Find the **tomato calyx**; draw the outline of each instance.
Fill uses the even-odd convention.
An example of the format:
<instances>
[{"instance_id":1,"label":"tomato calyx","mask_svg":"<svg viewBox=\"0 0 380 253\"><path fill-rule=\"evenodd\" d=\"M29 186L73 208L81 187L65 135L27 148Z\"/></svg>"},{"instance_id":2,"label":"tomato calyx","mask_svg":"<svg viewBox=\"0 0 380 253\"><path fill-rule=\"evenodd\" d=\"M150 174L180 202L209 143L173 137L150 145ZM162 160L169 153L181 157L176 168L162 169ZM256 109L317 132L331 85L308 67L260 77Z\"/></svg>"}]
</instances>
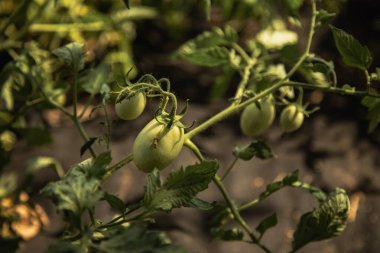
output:
<instances>
[{"instance_id":1,"label":"tomato calyx","mask_svg":"<svg viewBox=\"0 0 380 253\"><path fill-rule=\"evenodd\" d=\"M169 129L170 129L174 126L176 126L180 128L187 129L193 127L196 121L194 120L191 125L187 125L179 121L183 118L187 111L188 107L188 100L189 102L188 98L185 102L185 106L184 107L179 114L175 114L174 106L172 109L169 114L161 109L158 109L155 114L155 118L159 123L164 125Z\"/></svg>"}]
</instances>

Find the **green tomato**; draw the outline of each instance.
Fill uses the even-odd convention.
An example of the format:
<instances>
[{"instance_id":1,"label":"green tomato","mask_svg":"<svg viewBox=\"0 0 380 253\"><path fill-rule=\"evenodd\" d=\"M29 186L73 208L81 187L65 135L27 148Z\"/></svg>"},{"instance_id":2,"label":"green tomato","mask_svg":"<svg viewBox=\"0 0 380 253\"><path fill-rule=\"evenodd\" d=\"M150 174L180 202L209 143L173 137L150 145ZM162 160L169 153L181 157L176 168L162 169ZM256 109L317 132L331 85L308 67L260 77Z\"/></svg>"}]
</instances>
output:
<instances>
[{"instance_id":1,"label":"green tomato","mask_svg":"<svg viewBox=\"0 0 380 253\"><path fill-rule=\"evenodd\" d=\"M286 107L282 112L280 118L280 124L284 131L288 133L296 130L301 127L302 124L304 119L304 115L302 111L299 109L297 105L293 104L291 104Z\"/></svg>"},{"instance_id":2,"label":"green tomato","mask_svg":"<svg viewBox=\"0 0 380 253\"><path fill-rule=\"evenodd\" d=\"M146 125L141 131L136 138L133 145L133 156L134 162L139 169L144 172L149 173L155 168L161 170L170 164L178 155L183 147L184 139L184 129L174 124L169 130L165 124L160 123L155 119L154 119Z\"/></svg>"},{"instance_id":3,"label":"green tomato","mask_svg":"<svg viewBox=\"0 0 380 253\"><path fill-rule=\"evenodd\" d=\"M125 99L120 102L115 104L115 111L118 117L124 120L132 120L136 118L141 115L145 108L146 102L146 98L144 94L145 93L139 93L127 99Z\"/></svg>"},{"instance_id":4,"label":"green tomato","mask_svg":"<svg viewBox=\"0 0 380 253\"><path fill-rule=\"evenodd\" d=\"M275 107L271 99L266 99L259 102L261 108L258 108L254 102L246 107L241 115L240 120L240 126L242 131L246 136L253 137L258 135L265 131L268 127L272 124L275 117Z\"/></svg>"}]
</instances>

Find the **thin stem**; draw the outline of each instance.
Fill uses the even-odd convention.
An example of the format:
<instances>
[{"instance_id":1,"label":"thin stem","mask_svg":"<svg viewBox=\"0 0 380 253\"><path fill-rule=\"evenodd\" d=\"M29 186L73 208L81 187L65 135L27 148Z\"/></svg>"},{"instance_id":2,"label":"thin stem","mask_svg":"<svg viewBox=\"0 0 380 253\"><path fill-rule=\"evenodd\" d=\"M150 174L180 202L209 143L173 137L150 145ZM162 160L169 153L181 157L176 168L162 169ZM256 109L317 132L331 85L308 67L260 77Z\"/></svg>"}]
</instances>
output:
<instances>
[{"instance_id":1,"label":"thin stem","mask_svg":"<svg viewBox=\"0 0 380 253\"><path fill-rule=\"evenodd\" d=\"M222 177L221 180L223 181L228 175L238 160L238 159L236 156L230 165L225 173Z\"/></svg>"},{"instance_id":2,"label":"thin stem","mask_svg":"<svg viewBox=\"0 0 380 253\"><path fill-rule=\"evenodd\" d=\"M239 211L242 211L247 209L259 203L271 195L284 187L285 185L273 191L266 191L260 194L260 196L252 200L245 204L244 204L239 207Z\"/></svg>"},{"instance_id":3,"label":"thin stem","mask_svg":"<svg viewBox=\"0 0 380 253\"><path fill-rule=\"evenodd\" d=\"M86 131L81 123L78 118L74 117L72 117L72 119L74 123L78 129L80 133L81 136L85 142L86 144L89 140L89 138ZM89 150L91 154L94 158L97 156L95 152L92 147L89 147Z\"/></svg>"},{"instance_id":4,"label":"thin stem","mask_svg":"<svg viewBox=\"0 0 380 253\"><path fill-rule=\"evenodd\" d=\"M319 90L331 93L335 93L343 95L349 95L363 97L367 96L371 97L380 98L380 94L376 94L370 93L366 91L358 91L341 88L326 86L319 86L312 84L300 82L290 81L283 83L284 86L300 87L302 88L315 90Z\"/></svg>"},{"instance_id":5,"label":"thin stem","mask_svg":"<svg viewBox=\"0 0 380 253\"><path fill-rule=\"evenodd\" d=\"M236 43L232 43L232 48L236 50L242 57L246 62L248 64L253 60L250 57L241 46Z\"/></svg>"},{"instance_id":6,"label":"thin stem","mask_svg":"<svg viewBox=\"0 0 380 253\"><path fill-rule=\"evenodd\" d=\"M256 244L267 253L268 253L272 252L258 241L260 240L254 235L252 230L241 216L239 210L227 192L227 191L221 179L218 175L215 175L213 181L216 185L222 194L230 209L234 217L235 221L239 223L240 225L246 232L249 236L252 242L252 243Z\"/></svg>"},{"instance_id":7,"label":"thin stem","mask_svg":"<svg viewBox=\"0 0 380 253\"><path fill-rule=\"evenodd\" d=\"M255 62L251 60L249 61L248 61L247 65L244 69L241 80L236 91L236 93L234 97L234 101L233 104L239 104L241 101L245 90L249 80L250 74L251 76L251 71L255 63L253 63Z\"/></svg>"},{"instance_id":8,"label":"thin stem","mask_svg":"<svg viewBox=\"0 0 380 253\"><path fill-rule=\"evenodd\" d=\"M76 118L78 118L77 110L78 96L78 88L77 77L77 73L74 69L75 73L74 71L74 76L73 93L73 116Z\"/></svg>"},{"instance_id":9,"label":"thin stem","mask_svg":"<svg viewBox=\"0 0 380 253\"><path fill-rule=\"evenodd\" d=\"M130 153L127 157L121 160L107 169L107 173L105 174L103 179L105 179L112 175L115 171L121 168L130 162L133 161L133 155L131 154Z\"/></svg>"},{"instance_id":10,"label":"thin stem","mask_svg":"<svg viewBox=\"0 0 380 253\"><path fill-rule=\"evenodd\" d=\"M52 24L32 24L30 27L30 31L33 32L52 32L54 33L75 31L99 31L104 30L106 26L104 22L100 21L95 21L97 22L82 23Z\"/></svg>"},{"instance_id":11,"label":"thin stem","mask_svg":"<svg viewBox=\"0 0 380 253\"><path fill-rule=\"evenodd\" d=\"M282 82L280 82L276 84L265 90L261 92L255 96L237 105L232 105L226 108L207 120L192 130L185 134L185 139L190 139L201 132L205 130L216 123L230 116L235 113L239 112L241 110L246 106L270 94L278 89L282 86L283 86Z\"/></svg>"}]
</instances>

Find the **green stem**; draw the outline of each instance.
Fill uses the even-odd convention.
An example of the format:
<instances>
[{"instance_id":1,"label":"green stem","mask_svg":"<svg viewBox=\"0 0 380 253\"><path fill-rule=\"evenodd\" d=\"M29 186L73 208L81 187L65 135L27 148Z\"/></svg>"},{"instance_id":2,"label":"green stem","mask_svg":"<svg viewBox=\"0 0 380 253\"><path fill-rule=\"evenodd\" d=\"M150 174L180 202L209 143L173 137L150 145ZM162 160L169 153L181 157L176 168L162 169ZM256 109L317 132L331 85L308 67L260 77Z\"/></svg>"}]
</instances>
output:
<instances>
[{"instance_id":1,"label":"green stem","mask_svg":"<svg viewBox=\"0 0 380 253\"><path fill-rule=\"evenodd\" d=\"M190 139L201 132L205 130L216 123L232 115L233 114L238 112L248 105L270 94L280 88L284 84L281 82L278 83L265 90L261 92L255 96L237 105L232 104L232 105L226 108L207 120L192 130L185 134L185 139Z\"/></svg>"},{"instance_id":2,"label":"green stem","mask_svg":"<svg viewBox=\"0 0 380 253\"><path fill-rule=\"evenodd\" d=\"M371 97L380 98L380 94L373 94L366 91L358 91L341 88L326 86L317 86L314 84L305 83L292 81L288 81L283 83L284 86L300 87L302 88L315 90L319 90L330 93L335 93L343 95L349 95L363 97L367 96Z\"/></svg>"},{"instance_id":3,"label":"green stem","mask_svg":"<svg viewBox=\"0 0 380 253\"><path fill-rule=\"evenodd\" d=\"M225 187L221 179L218 175L215 175L213 181L216 185L222 194L233 215L236 222L240 224L240 225L246 232L249 236L252 243L256 244L262 249L266 252L268 253L272 252L270 250L260 243L259 239L254 235L251 229L245 221L241 216L238 208L232 200L228 193L227 192Z\"/></svg>"},{"instance_id":4,"label":"green stem","mask_svg":"<svg viewBox=\"0 0 380 253\"><path fill-rule=\"evenodd\" d=\"M133 161L133 155L131 154L130 153L127 157L121 160L107 169L107 173L105 174L103 179L105 179L112 175L115 171L121 168L130 162Z\"/></svg>"},{"instance_id":5,"label":"green stem","mask_svg":"<svg viewBox=\"0 0 380 253\"><path fill-rule=\"evenodd\" d=\"M76 31L99 31L104 30L106 26L104 22L100 21L96 21L98 22L81 23L53 24L34 24L30 26L30 31L33 32L50 32L54 33Z\"/></svg>"},{"instance_id":6,"label":"green stem","mask_svg":"<svg viewBox=\"0 0 380 253\"><path fill-rule=\"evenodd\" d=\"M247 65L244 69L241 81L240 82L236 91L236 93L234 97L234 101L233 104L239 104L241 101L245 90L249 80L250 74L251 76L251 71L255 63L251 60L249 61L248 61Z\"/></svg>"},{"instance_id":7,"label":"green stem","mask_svg":"<svg viewBox=\"0 0 380 253\"><path fill-rule=\"evenodd\" d=\"M222 177L221 180L223 181L228 175L238 160L238 159L236 156L230 165L225 173Z\"/></svg>"},{"instance_id":8,"label":"green stem","mask_svg":"<svg viewBox=\"0 0 380 253\"><path fill-rule=\"evenodd\" d=\"M89 138L86 131L81 123L78 118L74 117L72 117L72 120L77 128L78 128L80 134L82 138L85 142L86 144L89 140ZM95 158L97 156L95 152L92 147L89 147L89 150L92 156L93 157Z\"/></svg>"},{"instance_id":9,"label":"green stem","mask_svg":"<svg viewBox=\"0 0 380 253\"><path fill-rule=\"evenodd\" d=\"M232 43L232 48L234 49L240 54L247 64L248 64L253 60L250 57L241 46L236 43Z\"/></svg>"}]
</instances>

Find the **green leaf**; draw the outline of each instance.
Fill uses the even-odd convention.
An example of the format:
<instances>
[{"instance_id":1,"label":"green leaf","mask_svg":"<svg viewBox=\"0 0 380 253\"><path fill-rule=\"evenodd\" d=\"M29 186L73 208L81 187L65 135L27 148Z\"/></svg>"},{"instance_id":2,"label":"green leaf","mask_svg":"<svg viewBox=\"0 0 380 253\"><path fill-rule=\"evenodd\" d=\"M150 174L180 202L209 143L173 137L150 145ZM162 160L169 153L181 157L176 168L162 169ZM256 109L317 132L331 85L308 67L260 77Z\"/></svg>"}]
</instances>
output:
<instances>
[{"instance_id":1,"label":"green leaf","mask_svg":"<svg viewBox=\"0 0 380 253\"><path fill-rule=\"evenodd\" d=\"M290 15L294 17L299 17L299 10L300 8L303 4L304 0L284 0L285 6L289 14Z\"/></svg>"},{"instance_id":2,"label":"green leaf","mask_svg":"<svg viewBox=\"0 0 380 253\"><path fill-rule=\"evenodd\" d=\"M160 184L158 171L156 170L149 174L146 189L145 187L144 206L150 210L160 210L169 211L174 208L178 208L184 206L189 206L194 203L193 198L200 192L207 188L209 184L215 175L219 164L215 161L204 161L198 164L187 166L186 168L182 168L169 174L166 180L162 186Z\"/></svg>"},{"instance_id":3,"label":"green leaf","mask_svg":"<svg viewBox=\"0 0 380 253\"><path fill-rule=\"evenodd\" d=\"M331 13L323 9L319 9L317 15L316 19L317 23L318 24L322 24L330 22L336 15L336 13Z\"/></svg>"},{"instance_id":4,"label":"green leaf","mask_svg":"<svg viewBox=\"0 0 380 253\"><path fill-rule=\"evenodd\" d=\"M100 179L106 172L106 166L111 162L110 152L106 152L97 156L96 159L91 158L71 167L65 176L59 181L50 183L42 189L41 193L50 197L56 203L58 210L61 210L70 212L77 216L81 215L82 212L87 209L92 209L99 200L104 197L104 192L100 188L101 183Z\"/></svg>"},{"instance_id":5,"label":"green leaf","mask_svg":"<svg viewBox=\"0 0 380 253\"><path fill-rule=\"evenodd\" d=\"M109 65L101 64L103 65L98 66L97 68L86 71L86 72L78 81L79 87L83 88L87 93L94 95L100 93L102 86L108 78L108 74L110 73L111 69Z\"/></svg>"},{"instance_id":6,"label":"green leaf","mask_svg":"<svg viewBox=\"0 0 380 253\"><path fill-rule=\"evenodd\" d=\"M265 195L270 194L284 187L285 186L282 181L276 181L278 182L274 182L266 185L266 191L259 195L261 196Z\"/></svg>"},{"instance_id":7,"label":"green leaf","mask_svg":"<svg viewBox=\"0 0 380 253\"><path fill-rule=\"evenodd\" d=\"M85 51L83 45L78 44L80 43L73 42L63 47L55 49L52 53L56 56L76 72L81 71L84 67L84 63Z\"/></svg>"},{"instance_id":8,"label":"green leaf","mask_svg":"<svg viewBox=\"0 0 380 253\"><path fill-rule=\"evenodd\" d=\"M342 30L332 26L330 26L333 33L335 44L339 52L342 57L345 64L352 67L358 68L364 70L368 69L372 63L372 57L370 52L367 46L360 45L362 44L351 35Z\"/></svg>"},{"instance_id":9,"label":"green leaf","mask_svg":"<svg viewBox=\"0 0 380 253\"><path fill-rule=\"evenodd\" d=\"M217 228L212 228L210 232L213 239L226 241L230 241L237 240L239 241L243 239L244 235L243 231L240 229L239 228L225 229L221 227L215 227Z\"/></svg>"},{"instance_id":10,"label":"green leaf","mask_svg":"<svg viewBox=\"0 0 380 253\"><path fill-rule=\"evenodd\" d=\"M373 132L376 128L380 122L380 100L379 98L369 97L367 96L362 99L362 104L368 109L367 118L369 121L368 133L369 132Z\"/></svg>"},{"instance_id":11,"label":"green leaf","mask_svg":"<svg viewBox=\"0 0 380 253\"><path fill-rule=\"evenodd\" d=\"M197 65L209 67L214 67L226 64L230 63L229 62L229 52L226 48L215 46L217 47L213 47L198 49L196 51L184 53L181 55L181 59L185 60L192 64Z\"/></svg>"},{"instance_id":12,"label":"green leaf","mask_svg":"<svg viewBox=\"0 0 380 253\"><path fill-rule=\"evenodd\" d=\"M253 141L247 146L241 148L236 146L233 150L233 155L236 157L245 161L251 160L254 157L265 160L265 159L269 159L274 157L274 155L272 151L269 146L267 146L264 142L260 141Z\"/></svg>"},{"instance_id":13,"label":"green leaf","mask_svg":"<svg viewBox=\"0 0 380 253\"><path fill-rule=\"evenodd\" d=\"M59 242L53 244L49 246L47 250L43 253L84 253L79 247L68 242L63 241L59 241Z\"/></svg>"},{"instance_id":14,"label":"green leaf","mask_svg":"<svg viewBox=\"0 0 380 253\"><path fill-rule=\"evenodd\" d=\"M342 233L345 228L350 206L349 199L345 191L342 189L337 188L334 192L330 194L328 198L317 208L310 212L303 214L295 232L293 236L294 237L292 245L293 247L293 253L308 243L328 239L334 237Z\"/></svg>"},{"instance_id":15,"label":"green leaf","mask_svg":"<svg viewBox=\"0 0 380 253\"><path fill-rule=\"evenodd\" d=\"M123 201L121 199L114 195L110 194L106 192L105 192L103 197L108 203L111 207L117 210L121 213L123 213L125 209L125 205Z\"/></svg>"},{"instance_id":16,"label":"green leaf","mask_svg":"<svg viewBox=\"0 0 380 253\"><path fill-rule=\"evenodd\" d=\"M99 137L90 137L88 141L86 142L85 143L80 149L80 156L83 156L84 153L92 147L92 146L98 138Z\"/></svg>"},{"instance_id":17,"label":"green leaf","mask_svg":"<svg viewBox=\"0 0 380 253\"><path fill-rule=\"evenodd\" d=\"M104 233L106 239L101 241L99 245L100 252L115 253L180 253L184 253L186 252L182 247L176 246L170 244L170 240L165 233L156 231L149 231L144 225L134 223L127 227L120 226L110 229Z\"/></svg>"},{"instance_id":18,"label":"green leaf","mask_svg":"<svg viewBox=\"0 0 380 253\"><path fill-rule=\"evenodd\" d=\"M198 198L194 198L190 200L189 203L186 204L185 207L197 208L198 209L206 211L213 209L215 205L213 204L215 203L210 203L206 201L202 200Z\"/></svg>"},{"instance_id":19,"label":"green leaf","mask_svg":"<svg viewBox=\"0 0 380 253\"><path fill-rule=\"evenodd\" d=\"M276 224L277 226L277 217L276 213L273 213L273 214L269 216L262 220L256 228L255 228L257 232L258 232L261 234L261 238L265 232L270 228L275 226Z\"/></svg>"},{"instance_id":20,"label":"green leaf","mask_svg":"<svg viewBox=\"0 0 380 253\"><path fill-rule=\"evenodd\" d=\"M298 180L299 176L299 170L296 170L292 172L285 176L282 181L284 185L292 185L292 183L296 182Z\"/></svg>"},{"instance_id":21,"label":"green leaf","mask_svg":"<svg viewBox=\"0 0 380 253\"><path fill-rule=\"evenodd\" d=\"M207 31L199 35L195 38L187 42L180 47L174 55L177 58L188 61L190 63L202 66L213 67L229 63L230 53L223 45L228 45L237 42L238 37L236 32L232 27L227 27L223 30L220 28L215 28L211 31Z\"/></svg>"}]
</instances>

